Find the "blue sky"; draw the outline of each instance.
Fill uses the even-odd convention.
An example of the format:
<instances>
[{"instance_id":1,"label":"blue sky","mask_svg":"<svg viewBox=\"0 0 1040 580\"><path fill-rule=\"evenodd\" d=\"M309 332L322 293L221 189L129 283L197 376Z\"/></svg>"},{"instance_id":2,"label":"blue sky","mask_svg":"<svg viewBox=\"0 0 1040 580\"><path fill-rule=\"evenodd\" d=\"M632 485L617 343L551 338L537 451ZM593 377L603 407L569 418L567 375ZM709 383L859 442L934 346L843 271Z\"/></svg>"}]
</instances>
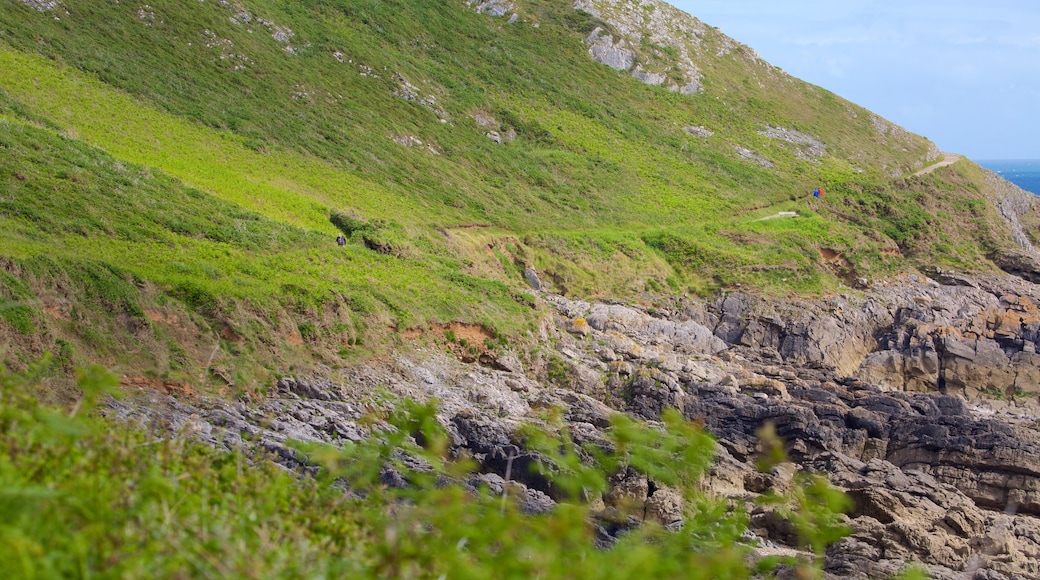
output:
<instances>
[{"instance_id":1,"label":"blue sky","mask_svg":"<svg viewBox=\"0 0 1040 580\"><path fill-rule=\"evenodd\" d=\"M1040 159L1040 3L1036 0L875 0L801 0L792 3L773 0L666 0L755 50L766 60L798 78L823 87L933 141L944 151L963 153L974 159Z\"/></svg>"}]
</instances>

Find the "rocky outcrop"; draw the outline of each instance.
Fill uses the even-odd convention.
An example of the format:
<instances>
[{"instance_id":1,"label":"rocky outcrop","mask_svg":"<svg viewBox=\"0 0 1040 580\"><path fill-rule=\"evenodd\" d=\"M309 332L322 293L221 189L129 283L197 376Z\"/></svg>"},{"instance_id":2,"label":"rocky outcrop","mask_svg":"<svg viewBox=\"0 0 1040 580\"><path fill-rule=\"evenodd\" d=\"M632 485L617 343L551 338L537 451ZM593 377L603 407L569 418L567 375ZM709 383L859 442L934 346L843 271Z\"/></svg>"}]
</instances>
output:
<instances>
[{"instance_id":1,"label":"rocky outcrop","mask_svg":"<svg viewBox=\"0 0 1040 580\"><path fill-rule=\"evenodd\" d=\"M1040 358L1036 353L1040 330L1040 306L1033 286L1010 279L980 279L971 285L920 284L914 287L912 299L906 288L898 292L902 304L894 310L892 327L879 329L878 349L863 360L858 376L889 389L924 392L935 391L960 395L971 400L984 396L1005 400L1016 406L1035 406L1040 395Z\"/></svg>"},{"instance_id":2,"label":"rocky outcrop","mask_svg":"<svg viewBox=\"0 0 1040 580\"><path fill-rule=\"evenodd\" d=\"M623 40L615 41L612 35L608 34L602 28L598 27L589 34L586 40L589 52L593 59L616 70L627 71L633 67L635 60L635 52Z\"/></svg>"},{"instance_id":3,"label":"rocky outcrop","mask_svg":"<svg viewBox=\"0 0 1040 580\"><path fill-rule=\"evenodd\" d=\"M59 2L55 0L21 0L22 3L38 11L43 12L54 10L60 6Z\"/></svg>"},{"instance_id":4,"label":"rocky outcrop","mask_svg":"<svg viewBox=\"0 0 1040 580\"><path fill-rule=\"evenodd\" d=\"M1034 578L1040 575L1040 524L1035 518L981 509L956 489L923 472L898 468L889 462L878 459L862 462L836 454L822 456L812 464L812 468L829 473L833 483L847 490L854 503L850 516L851 534L831 547L827 554L826 569L837 577L859 579L890 577L904 568L907 561L920 562L933 578Z\"/></svg>"},{"instance_id":5,"label":"rocky outcrop","mask_svg":"<svg viewBox=\"0 0 1040 580\"><path fill-rule=\"evenodd\" d=\"M817 367L832 368L842 374L851 374L867 354L875 348L874 334L878 328L891 323L891 311L877 298L855 301L847 296L837 296L829 300L813 302L799 300L787 303L769 301L741 292L718 295L711 311L718 321L715 331L717 335L731 345L751 351L757 356L776 357L789 363Z\"/></svg>"},{"instance_id":6,"label":"rocky outcrop","mask_svg":"<svg viewBox=\"0 0 1040 580\"><path fill-rule=\"evenodd\" d=\"M514 8L513 4L507 0L489 0L485 1L467 0L467 5L473 8L476 12L496 17L502 17L511 12Z\"/></svg>"},{"instance_id":7,"label":"rocky outcrop","mask_svg":"<svg viewBox=\"0 0 1040 580\"><path fill-rule=\"evenodd\" d=\"M748 148L740 146L735 146L734 149L739 157L747 160L751 160L756 162L763 167L770 168L774 167L774 163L762 155Z\"/></svg>"},{"instance_id":8,"label":"rocky outcrop","mask_svg":"<svg viewBox=\"0 0 1040 580\"><path fill-rule=\"evenodd\" d=\"M604 446L613 413L624 412L653 421L669 406L700 423L718 439L718 457L704 483L706 489L748 505L758 554L790 554L797 534L776 509L752 503L761 493L787 491L800 470L824 472L854 500L846 521L853 532L827 552L826 569L836 578L888 577L915 562L935 577L1040 578L1040 410L1036 405L1040 311L1032 285L1016 278L970 278L950 272L933 272L931 278L913 277L876 285L863 295L836 295L813 300L777 300L742 292L727 292L706 303L678 298L669 309L646 310L633 305L575 300L543 292L538 295L556 312L543 326L541 344L555 350L554 387L536 373L547 366L535 359L508 365L419 350L385 361L336 372L326 369L278 380L263 400L180 399L145 391L135 403L111 402L110 413L129 419L162 424L218 446L262 450L294 470L312 469L290 440L337 444L369 435L364 416L391 403L372 394L386 390L397 397L439 400L438 418L451 436L453 452L474 458L482 469L465 484L517 498L523 509L535 513L551 510L563 492L531 467L542 456L526 448L517 428L548 408L557 407L575 443ZM632 469L613 475L608 492L593 501L599 543L606 548L627 530L650 520L670 528L683 525L682 496ZM785 442L790 461L762 474L751 466L759 451L758 431L769 423ZM409 485L405 477L391 470L383 474L386 485Z\"/></svg>"},{"instance_id":9,"label":"rocky outcrop","mask_svg":"<svg viewBox=\"0 0 1040 580\"><path fill-rule=\"evenodd\" d=\"M695 137L702 138L706 138L714 136L715 133L709 129L703 126L687 126L682 128L685 132Z\"/></svg>"},{"instance_id":10,"label":"rocky outcrop","mask_svg":"<svg viewBox=\"0 0 1040 580\"><path fill-rule=\"evenodd\" d=\"M1023 223L1023 219L1035 208L1036 196L1007 181L994 172L984 169L980 170L984 172L988 189L986 194L1004 220L1013 240L1018 248L1002 248L994 250L989 257L998 266L1005 272L1033 283L1040 283L1040 251L1034 246L1026 232L1027 227Z\"/></svg>"},{"instance_id":11,"label":"rocky outcrop","mask_svg":"<svg viewBox=\"0 0 1040 580\"><path fill-rule=\"evenodd\" d=\"M1035 202L1035 195L1009 182L994 172L983 169L986 176L986 184L990 188L989 197L1001 215L1007 222L1014 240L1024 252L1033 257L1037 258L1038 252L1025 233L1021 219L1033 209Z\"/></svg>"},{"instance_id":12,"label":"rocky outcrop","mask_svg":"<svg viewBox=\"0 0 1040 580\"><path fill-rule=\"evenodd\" d=\"M1012 406L1036 406L1040 395L1040 299L1033 285L1013 278L978 278L971 280L951 273L933 272L934 279L912 276L897 283L878 284L865 296L836 295L821 300L774 301L739 292L718 295L699 319L733 350L755 361L771 360L833 371L840 377L855 377L889 391L930 392L959 395L969 400L1003 398Z\"/></svg>"},{"instance_id":13,"label":"rocky outcrop","mask_svg":"<svg viewBox=\"0 0 1040 580\"><path fill-rule=\"evenodd\" d=\"M653 0L637 0L638 8L633 9L630 2L619 2L615 0L575 0L574 8L590 13L610 25L614 32L598 26L586 39L590 56L596 61L621 71L631 71L632 76L641 82L690 95L701 91L702 75L696 62L702 40L710 31L701 22L664 2ZM635 47L650 47L644 54L637 53ZM666 52L657 47L669 47ZM736 44L727 38L728 44Z\"/></svg>"},{"instance_id":14,"label":"rocky outcrop","mask_svg":"<svg viewBox=\"0 0 1040 580\"><path fill-rule=\"evenodd\" d=\"M1036 577L1040 506L1035 500L1040 482L1040 424L1020 396L1014 406L986 399L986 385L1025 385L1036 368L1033 287L1011 279L969 279L947 273L938 279L914 278L875 286L866 297L838 296L812 301L777 301L738 292L718 296L713 302L652 314L629 306L597 305L551 297L565 323L582 315L589 321L589 332L567 334L559 344L579 366L601 369L608 400L620 409L653 420L668 406L677 407L718 437L723 459L712 480L722 494L745 497L773 488L783 477L759 474L747 466L757 453L757 431L769 422L788 444L788 452L800 467L824 471L853 497L856 506L848 519L854 533L829 552L827 569L839 577L871 578L892 575L911 562L923 563L933 576L953 578L972 570L993 578ZM772 542L793 542L792 531L769 511L753 513L752 528ZM711 330L724 347L695 333L659 332L684 325Z\"/></svg>"},{"instance_id":15,"label":"rocky outcrop","mask_svg":"<svg viewBox=\"0 0 1040 580\"><path fill-rule=\"evenodd\" d=\"M759 131L760 135L773 139L781 140L796 146L794 153L798 158L805 160L816 160L822 158L826 152L826 145L819 140L811 136L792 129L768 126L765 130Z\"/></svg>"}]
</instances>

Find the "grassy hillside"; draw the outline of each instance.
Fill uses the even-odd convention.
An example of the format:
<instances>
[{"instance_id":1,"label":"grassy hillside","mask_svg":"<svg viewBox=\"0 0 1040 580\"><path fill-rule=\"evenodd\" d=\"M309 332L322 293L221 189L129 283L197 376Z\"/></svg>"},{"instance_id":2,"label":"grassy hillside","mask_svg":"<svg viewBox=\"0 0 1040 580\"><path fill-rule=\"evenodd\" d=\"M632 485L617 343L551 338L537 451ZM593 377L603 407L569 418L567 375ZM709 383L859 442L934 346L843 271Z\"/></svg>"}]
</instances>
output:
<instances>
[{"instance_id":1,"label":"grassy hillside","mask_svg":"<svg viewBox=\"0 0 1040 580\"><path fill-rule=\"evenodd\" d=\"M819 292L924 264L987 269L986 254L1011 243L984 191L982 175L967 161L920 178L903 177L928 162L932 146L820 88L792 79L709 27L697 43L703 90L690 96L645 84L590 59L585 43L590 30L616 28L562 0L517 0L515 22L477 13L460 0L430 2L355 0L105 3L66 0L42 12L25 2L0 3L0 350L8 367L21 368L45 351L56 352L67 369L88 360L174 383L233 389L261 389L271 374L314 362L339 364L399 345L401 330L459 320L484 325L495 349L522 341L540 317L520 275L530 265L558 292L651 301L670 293L706 293L737 283L775 292ZM824 152L808 156L799 144L766 135L769 127L794 130L826 144ZM646 42L638 50L662 63L677 58L676 48ZM351 237L345 250L331 242L339 230ZM798 218L759 220L782 211L797 211ZM827 196L814 200L807 192L822 185Z\"/></svg>"}]
</instances>

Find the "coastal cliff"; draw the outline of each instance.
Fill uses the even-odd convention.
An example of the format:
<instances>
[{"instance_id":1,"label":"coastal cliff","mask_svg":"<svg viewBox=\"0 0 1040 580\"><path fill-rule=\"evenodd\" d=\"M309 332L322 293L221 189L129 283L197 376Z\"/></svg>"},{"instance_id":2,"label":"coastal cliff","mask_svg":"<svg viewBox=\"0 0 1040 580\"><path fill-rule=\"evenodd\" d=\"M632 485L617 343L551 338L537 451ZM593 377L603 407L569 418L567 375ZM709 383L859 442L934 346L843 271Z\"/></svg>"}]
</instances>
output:
<instances>
[{"instance_id":1,"label":"coastal cliff","mask_svg":"<svg viewBox=\"0 0 1040 580\"><path fill-rule=\"evenodd\" d=\"M200 441L230 457L272 458L299 482L323 474L297 442L346 446L377 440L389 409L406 400L437 401L436 423L447 432L447 454L477 462L467 489L506 495L516 488L525 513L552 513L565 494L532 471L541 453L527 446L521 427L557 412L573 442L602 447L617 413L655 426L671 408L715 437L715 461L699 486L723 504L749 512L745 545L759 556L805 555L789 519L763 499L795 490L806 473L823 473L852 500L848 535L829 548L823 567L835 578L880 578L920 563L936 578L1040 578L1040 261L1035 198L997 176L824 89L797 80L708 24L656 0L220 1L151 4L25 0L0 3L0 356L5 372L35 376L31 394L74 417L88 397L76 377L97 364L115 373L121 398L105 399L98 411L115 425L163 435L116 454L165 441ZM606 550L648 522L681 531L688 515L679 492L627 466L610 474L609 490L582 500L594 509L595 545ZM786 459L762 472L754 466L770 428L782 440ZM388 465L377 474L386 488L408 488L408 478ZM25 496L54 496L32 481ZM343 498L352 482L336 481Z\"/></svg>"},{"instance_id":2,"label":"coastal cliff","mask_svg":"<svg viewBox=\"0 0 1040 580\"><path fill-rule=\"evenodd\" d=\"M1033 284L1010 277L934 279L914 276L879 284L864 292L813 299L784 300L731 291L708 301L680 299L671 310L649 311L629 305L575 300L548 293L539 294L554 310L540 330L549 352L523 362L506 351L477 360L421 346L381 363L282 378L263 402L173 397L143 391L134 404L116 403L108 412L118 417L171 424L217 446L235 448L248 439L292 467L303 467L304 458L285 443L290 440L336 443L366 437L359 421L372 390L382 386L398 397L439 400L439 418L453 436L452 445L480 460L488 482L503 481L511 454L521 466L526 452L518 427L538 420L540 409L559 407L576 442L596 442L616 411L655 421L665 408L677 408L717 438L717 457L703 485L713 493L752 505L755 496L789 488L797 471L823 472L855 501L846 519L853 533L827 550L826 570L835 577L876 578L892 575L912 563L923 563L934 578L958 578L969 572L992 578L1037 577L1040 558L1040 391L1036 320L1030 317L1040 302ZM682 522L682 505L668 499L670 492L637 474L618 479L604 499L623 496L647 506L645 517L665 523ZM751 509L751 527L763 550L796 553L796 537L786 521L765 507ZM758 433L768 422L785 442L790 461L762 474L752 464L760 449ZM512 478L524 485L528 510L552 510L554 490L517 466Z\"/></svg>"}]
</instances>

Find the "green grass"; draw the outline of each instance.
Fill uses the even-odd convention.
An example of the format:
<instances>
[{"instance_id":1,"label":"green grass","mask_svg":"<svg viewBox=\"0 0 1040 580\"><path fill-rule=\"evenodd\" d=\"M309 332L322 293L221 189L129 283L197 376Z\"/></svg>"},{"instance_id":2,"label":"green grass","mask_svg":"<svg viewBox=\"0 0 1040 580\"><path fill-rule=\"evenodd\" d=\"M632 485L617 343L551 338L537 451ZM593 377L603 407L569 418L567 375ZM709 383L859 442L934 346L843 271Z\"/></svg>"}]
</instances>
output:
<instances>
[{"instance_id":1,"label":"green grass","mask_svg":"<svg viewBox=\"0 0 1040 580\"><path fill-rule=\"evenodd\" d=\"M517 23L477 14L460 2L353 0L116 3L66 0L56 12L38 12L19 2L0 2L0 336L3 367L27 369L42 350L57 353L43 385L0 374L0 575L149 577L182 574L205 576L403 576L440 572L454 576L610 576L748 575L742 549L715 540L739 536L740 522L724 506L700 504L692 530L713 530L708 536L634 535L616 552L592 550L583 512L563 510L546 520L525 517L487 497L477 500L450 487L426 497L384 497L390 503L358 503L313 480L300 481L269 465L188 444L37 406L27 394L73 403L83 395L68 378L78 362L97 361L122 374L142 374L222 394L245 391L262 396L274 375L296 368L354 363L403 345L397 330L457 320L479 323L520 349L545 315L520 276L531 265L555 291L652 303L672 292L708 294L736 284L766 292L820 293L850 281L925 266L991 270L987 255L1014 245L985 193L983 173L966 161L919 178L896 177L923 163L931 143L918 136L877 130L869 112L753 59L709 28L699 42L704 92L689 96L646 85L589 59L583 38L601 22L563 0L515 0ZM800 159L794 146L758 134L768 125L806 132L827 143L827 155L816 161ZM834 497L812 482L799 492L803 506L830 505ZM403 500L414 508L402 527L385 515ZM773 169L739 157L740 146L770 159ZM639 51L674 60L677 49L646 45ZM682 128L703 125L716 132L711 138L694 138ZM274 24L294 31L288 46L272 36ZM484 136L491 128L517 138L498 145ZM233 385L205 375L218 362ZM837 268L820 257L833 251L848 261ZM797 211L798 218L758 221L780 211ZM332 240L341 231L351 239L343 249ZM808 192L821 185L827 196L815 201Z\"/></svg>"},{"instance_id":2,"label":"green grass","mask_svg":"<svg viewBox=\"0 0 1040 580\"><path fill-rule=\"evenodd\" d=\"M24 335L36 332L41 321L54 332L76 334L83 349L134 368L133 358L141 355L141 331L151 340L159 330L143 313L166 297L218 326L227 321L243 326L251 315L260 316L267 330L249 336L250 341L277 341L279 318L286 312L317 328L329 325L323 312L336 304L347 318L368 319L374 326L419 326L429 321L474 320L510 334L524 327L529 307L513 288L499 280L479 278L465 273L460 260L423 237L410 238L399 227L383 224L376 234L414 249L410 255L383 255L357 240L344 248L335 246L331 235L284 224L180 183L161 172L119 160L99 150L20 121L0 120L0 179L5 195L0 200L0 221L10 273L3 272L5 301L0 309L0 319ZM36 317L33 295L56 286L81 313L83 324ZM157 295L142 296L146 283L159 285ZM343 332L323 333L334 344Z\"/></svg>"},{"instance_id":3,"label":"green grass","mask_svg":"<svg viewBox=\"0 0 1040 580\"><path fill-rule=\"evenodd\" d=\"M312 2L292 6L261 1L249 6L254 13L294 29L293 56L261 26L232 25L227 8L209 3L189 7L166 2L151 5L163 24L146 25L128 6L94 7L62 22L35 17L22 6L4 7L13 24L3 40L20 49L51 56L95 75L95 79L7 53L0 86L85 140L132 161L157 167L178 178L281 221L320 228L325 214L307 201L336 209L356 208L367 217L394 215L441 225L491 223L514 229L561 229L552 216L569 213L567 229L615 225L681 225L715 214L740 212L750 199L759 208L804 188L813 165L797 160L784 146L757 134L767 121L801 126L807 118L821 124L819 135L854 133L864 141L874 130L866 118L848 118L843 101L796 82L778 97L776 89L787 84L771 75L765 89L747 89L741 80L762 75L733 55L711 61L717 68L706 96L686 97L643 85L588 60L581 39L593 21L574 17L572 9L560 2L528 2L521 10L543 26L499 26L495 20L452 5L399 2ZM517 132L517 140L505 146L494 145L471 117L480 111ZM744 145L774 156L782 171L769 171L737 156L733 145ZM436 102L428 107L398 98L398 73ZM681 126L706 122L719 130L717 139L698 140L683 133ZM230 71L225 46L206 47L223 38L253 63ZM401 147L390 136L414 134L440 151ZM737 85L750 94L727 102L710 97L724 95L730 100ZM899 154L908 162L920 153ZM855 152L869 164L875 157ZM446 124L431 109L444 112ZM361 64L373 71L363 77Z\"/></svg>"},{"instance_id":4,"label":"green grass","mask_svg":"<svg viewBox=\"0 0 1040 580\"><path fill-rule=\"evenodd\" d=\"M394 214L401 210L393 204L394 195L304 156L275 153L264 155L249 149L242 140L231 134L191 124L154 110L75 71L57 68L45 62L8 51L0 51L0 64L5 72L0 79L0 84L8 93L32 103L33 109L61 124L67 135L102 148L121 160L153 167L229 201L278 221L320 231L331 231L328 217L329 207L357 207L377 214Z\"/></svg>"},{"instance_id":5,"label":"green grass","mask_svg":"<svg viewBox=\"0 0 1040 580\"><path fill-rule=\"evenodd\" d=\"M387 347L390 329L458 319L481 323L509 334L522 334L537 316L523 292L522 269L533 264L554 289L572 294L652 301L665 292L708 293L736 283L774 292L821 292L846 282L819 258L822 247L842 253L859 277L881 276L927 263L987 269L986 255L1010 242L993 209L979 194L982 177L965 162L920 178L890 178L921 163L930 143L917 136L878 132L869 112L753 60L709 29L700 42L704 92L690 97L643 84L588 59L584 38L600 22L559 0L518 0L519 21L510 25L455 3L357 0L249 1L249 22L222 3L162 0L143 12L125 3L65 3L69 13L40 13L16 1L0 5L0 232L4 256L16 265L50 263L25 298L8 297L0 319L18 332L48 332L71 339L71 321L43 317L33 300L69 279L99 290L63 291L113 341L105 360L118 360L116 349L133 343L119 327L157 328L141 314L165 299L201 318L196 328L255 328L248 341L276 345L285 329L315 326L310 355L336 364L350 339ZM794 146L758 134L769 124L814 134L828 145L820 161L798 159ZM774 162L769 169L737 155L737 146L750 148ZM367 329L367 338L321 330L332 323ZM496 145L475 118L516 139ZM716 132L707 139L692 137L682 127L702 125ZM274 24L294 31L288 46L271 36ZM798 211L797 219L755 221L778 211ZM639 50L673 60L676 50L646 46ZM341 250L331 243L337 232L348 231L351 243ZM393 138L417 137L424 145L403 146ZM807 193L822 185L827 197L814 201ZM75 344L89 352L94 335Z\"/></svg>"}]
</instances>

